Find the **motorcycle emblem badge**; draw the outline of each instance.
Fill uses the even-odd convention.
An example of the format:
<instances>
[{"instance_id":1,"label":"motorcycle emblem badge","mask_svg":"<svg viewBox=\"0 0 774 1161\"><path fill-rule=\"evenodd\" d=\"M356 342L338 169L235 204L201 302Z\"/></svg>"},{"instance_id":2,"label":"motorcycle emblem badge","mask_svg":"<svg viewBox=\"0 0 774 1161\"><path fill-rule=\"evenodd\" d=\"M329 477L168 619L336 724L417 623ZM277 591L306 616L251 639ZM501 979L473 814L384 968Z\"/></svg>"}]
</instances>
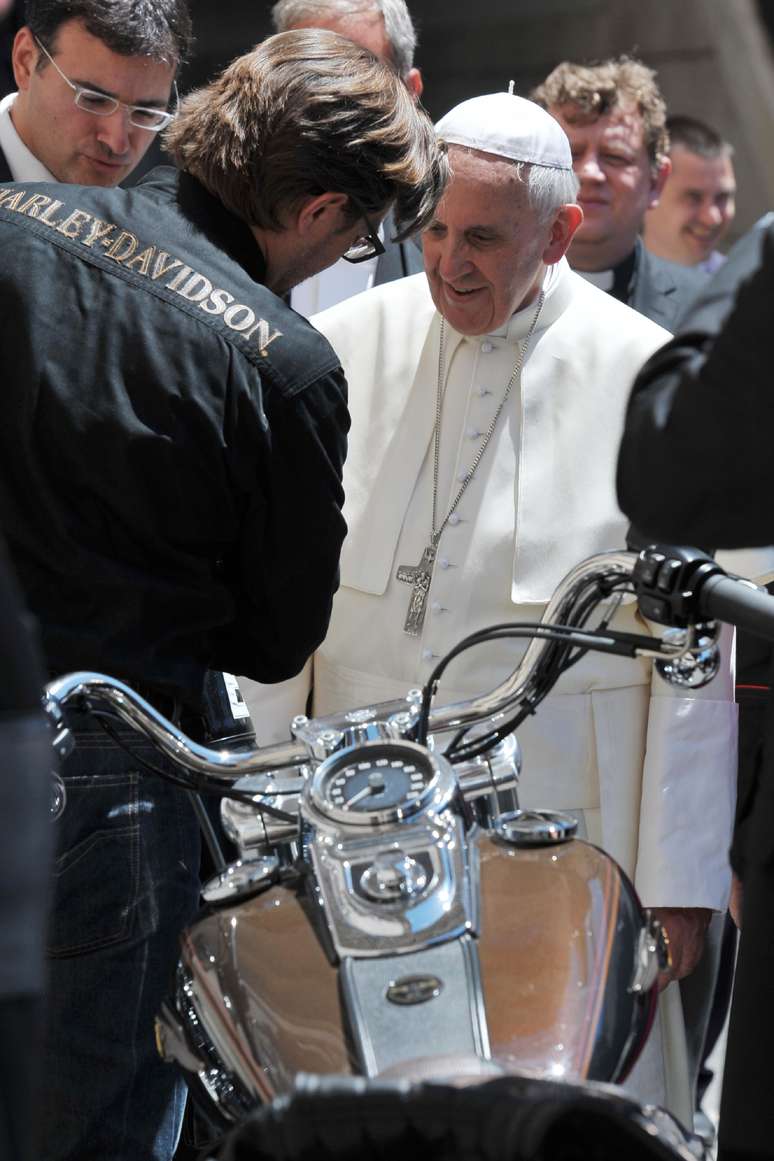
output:
<instances>
[{"instance_id":1,"label":"motorcycle emblem badge","mask_svg":"<svg viewBox=\"0 0 774 1161\"><path fill-rule=\"evenodd\" d=\"M390 982L386 992L386 998L392 1003L403 1006L414 1005L426 1002L439 996L443 988L443 983L438 977L431 975L410 975Z\"/></svg>"}]
</instances>

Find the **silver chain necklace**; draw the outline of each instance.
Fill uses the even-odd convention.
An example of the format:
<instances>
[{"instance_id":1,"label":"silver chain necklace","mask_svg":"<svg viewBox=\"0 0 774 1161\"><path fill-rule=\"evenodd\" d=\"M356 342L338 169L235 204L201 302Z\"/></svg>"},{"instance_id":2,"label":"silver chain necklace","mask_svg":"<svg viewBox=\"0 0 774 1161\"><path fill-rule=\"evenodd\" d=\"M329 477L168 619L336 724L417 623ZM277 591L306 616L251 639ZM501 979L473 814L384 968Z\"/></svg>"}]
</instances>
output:
<instances>
[{"instance_id":1,"label":"silver chain necklace","mask_svg":"<svg viewBox=\"0 0 774 1161\"><path fill-rule=\"evenodd\" d=\"M500 416L520 372L529 342L536 328L545 297L542 289L529 329L519 348L507 386L500 402L468 471L440 526L436 528L438 492L441 417L445 379L445 319L441 318L434 435L434 459L431 538L417 566L398 565L396 580L413 585L403 631L408 635L417 636L421 633L437 550L441 536L473 477L490 442Z\"/></svg>"}]
</instances>

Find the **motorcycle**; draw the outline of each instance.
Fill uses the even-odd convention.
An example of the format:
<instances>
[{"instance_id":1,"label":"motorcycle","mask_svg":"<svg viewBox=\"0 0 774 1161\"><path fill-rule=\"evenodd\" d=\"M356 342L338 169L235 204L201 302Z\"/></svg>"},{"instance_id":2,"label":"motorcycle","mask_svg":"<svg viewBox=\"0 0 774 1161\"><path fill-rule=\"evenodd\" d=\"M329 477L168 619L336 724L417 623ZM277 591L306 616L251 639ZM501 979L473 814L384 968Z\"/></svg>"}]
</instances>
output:
<instances>
[{"instance_id":1,"label":"motorcycle","mask_svg":"<svg viewBox=\"0 0 774 1161\"><path fill-rule=\"evenodd\" d=\"M213 780L231 787L222 804L222 824L240 856L203 886L203 912L183 934L174 990L156 1021L159 1052L183 1069L198 1105L220 1131L236 1130L260 1109L263 1156L307 1156L289 1151L287 1133L319 1129L310 1155L327 1156L331 1123L349 1126L331 1156L380 1154L368 1133L351 1154L353 1125L376 1098L376 1115L416 1127L419 1107L457 1108L460 1093L475 1101L507 1093L512 1109L533 1109L542 1102L613 1119L662 1157L702 1158L703 1145L665 1111L639 1105L619 1090L645 1043L656 1008L658 976L669 964L663 932L611 856L576 837L577 821L556 811L519 809L517 792L521 758L515 730L547 695L562 672L588 650L652 657L663 679L690 689L710 681L718 666L714 616L771 622L768 597L726 574L697 551L651 550L602 554L578 565L561 583L539 623L495 627L467 638L439 663L426 687L398 701L359 708L321 719L293 718L290 742L269 747L207 748L192 741L125 684L102 675L77 672L50 683L46 699L60 753L68 746L62 707L78 700L107 709L150 739L200 788ZM532 638L519 665L502 686L469 701L435 708L433 696L447 663L474 644L510 636ZM645 617L667 626L661 638L611 630L610 608L634 595ZM283 1124L284 1153L272 1135ZM598 609L608 610L595 628L589 622ZM327 1103L334 1121L318 1118Z\"/></svg>"}]
</instances>

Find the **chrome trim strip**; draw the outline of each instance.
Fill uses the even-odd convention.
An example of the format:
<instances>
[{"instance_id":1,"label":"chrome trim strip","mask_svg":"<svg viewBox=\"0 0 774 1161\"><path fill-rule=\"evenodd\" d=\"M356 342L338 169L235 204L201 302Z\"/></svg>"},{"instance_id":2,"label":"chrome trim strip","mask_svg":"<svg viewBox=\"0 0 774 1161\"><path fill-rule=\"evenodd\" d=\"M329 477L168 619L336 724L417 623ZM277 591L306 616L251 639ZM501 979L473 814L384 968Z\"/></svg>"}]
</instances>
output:
<instances>
[{"instance_id":1,"label":"chrome trim strip","mask_svg":"<svg viewBox=\"0 0 774 1161\"><path fill-rule=\"evenodd\" d=\"M478 949L476 942L469 936L463 936L460 940L468 989L468 997L476 1054L486 1060L491 1060L491 1052Z\"/></svg>"}]
</instances>

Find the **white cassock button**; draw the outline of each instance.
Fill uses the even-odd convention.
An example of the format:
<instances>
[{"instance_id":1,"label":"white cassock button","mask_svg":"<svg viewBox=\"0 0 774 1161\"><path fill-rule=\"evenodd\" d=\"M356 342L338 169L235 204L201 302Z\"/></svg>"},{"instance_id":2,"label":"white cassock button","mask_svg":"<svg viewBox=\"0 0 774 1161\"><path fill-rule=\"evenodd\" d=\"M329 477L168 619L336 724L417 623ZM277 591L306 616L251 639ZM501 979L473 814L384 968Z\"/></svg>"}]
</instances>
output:
<instances>
[{"instance_id":1,"label":"white cassock button","mask_svg":"<svg viewBox=\"0 0 774 1161\"><path fill-rule=\"evenodd\" d=\"M438 564L440 568L444 570L448 569L450 566L450 562L446 556L439 558Z\"/></svg>"},{"instance_id":2,"label":"white cassock button","mask_svg":"<svg viewBox=\"0 0 774 1161\"><path fill-rule=\"evenodd\" d=\"M469 473L467 470L463 470L458 473L457 478L458 482L464 483L468 479Z\"/></svg>"},{"instance_id":3,"label":"white cassock button","mask_svg":"<svg viewBox=\"0 0 774 1161\"><path fill-rule=\"evenodd\" d=\"M487 340L481 343L481 352L485 354L491 353L493 351L494 347L493 343Z\"/></svg>"},{"instance_id":4,"label":"white cassock button","mask_svg":"<svg viewBox=\"0 0 774 1161\"><path fill-rule=\"evenodd\" d=\"M467 434L470 439L474 439L479 437L481 433L477 427L473 426L467 429Z\"/></svg>"},{"instance_id":5,"label":"white cassock button","mask_svg":"<svg viewBox=\"0 0 774 1161\"><path fill-rule=\"evenodd\" d=\"M489 389L485 387L478 387L478 393L479 397L483 398L487 396L487 395L491 393Z\"/></svg>"},{"instance_id":6,"label":"white cassock button","mask_svg":"<svg viewBox=\"0 0 774 1161\"><path fill-rule=\"evenodd\" d=\"M424 661L428 661L432 660L433 656L434 656L432 651L429 647L422 650L422 657Z\"/></svg>"},{"instance_id":7,"label":"white cassock button","mask_svg":"<svg viewBox=\"0 0 774 1161\"><path fill-rule=\"evenodd\" d=\"M461 517L457 512L453 512L449 517L448 522L451 525L455 526L460 523Z\"/></svg>"},{"instance_id":8,"label":"white cassock button","mask_svg":"<svg viewBox=\"0 0 774 1161\"><path fill-rule=\"evenodd\" d=\"M439 613L443 608L439 600L434 600L431 605L431 608L434 613Z\"/></svg>"}]
</instances>

